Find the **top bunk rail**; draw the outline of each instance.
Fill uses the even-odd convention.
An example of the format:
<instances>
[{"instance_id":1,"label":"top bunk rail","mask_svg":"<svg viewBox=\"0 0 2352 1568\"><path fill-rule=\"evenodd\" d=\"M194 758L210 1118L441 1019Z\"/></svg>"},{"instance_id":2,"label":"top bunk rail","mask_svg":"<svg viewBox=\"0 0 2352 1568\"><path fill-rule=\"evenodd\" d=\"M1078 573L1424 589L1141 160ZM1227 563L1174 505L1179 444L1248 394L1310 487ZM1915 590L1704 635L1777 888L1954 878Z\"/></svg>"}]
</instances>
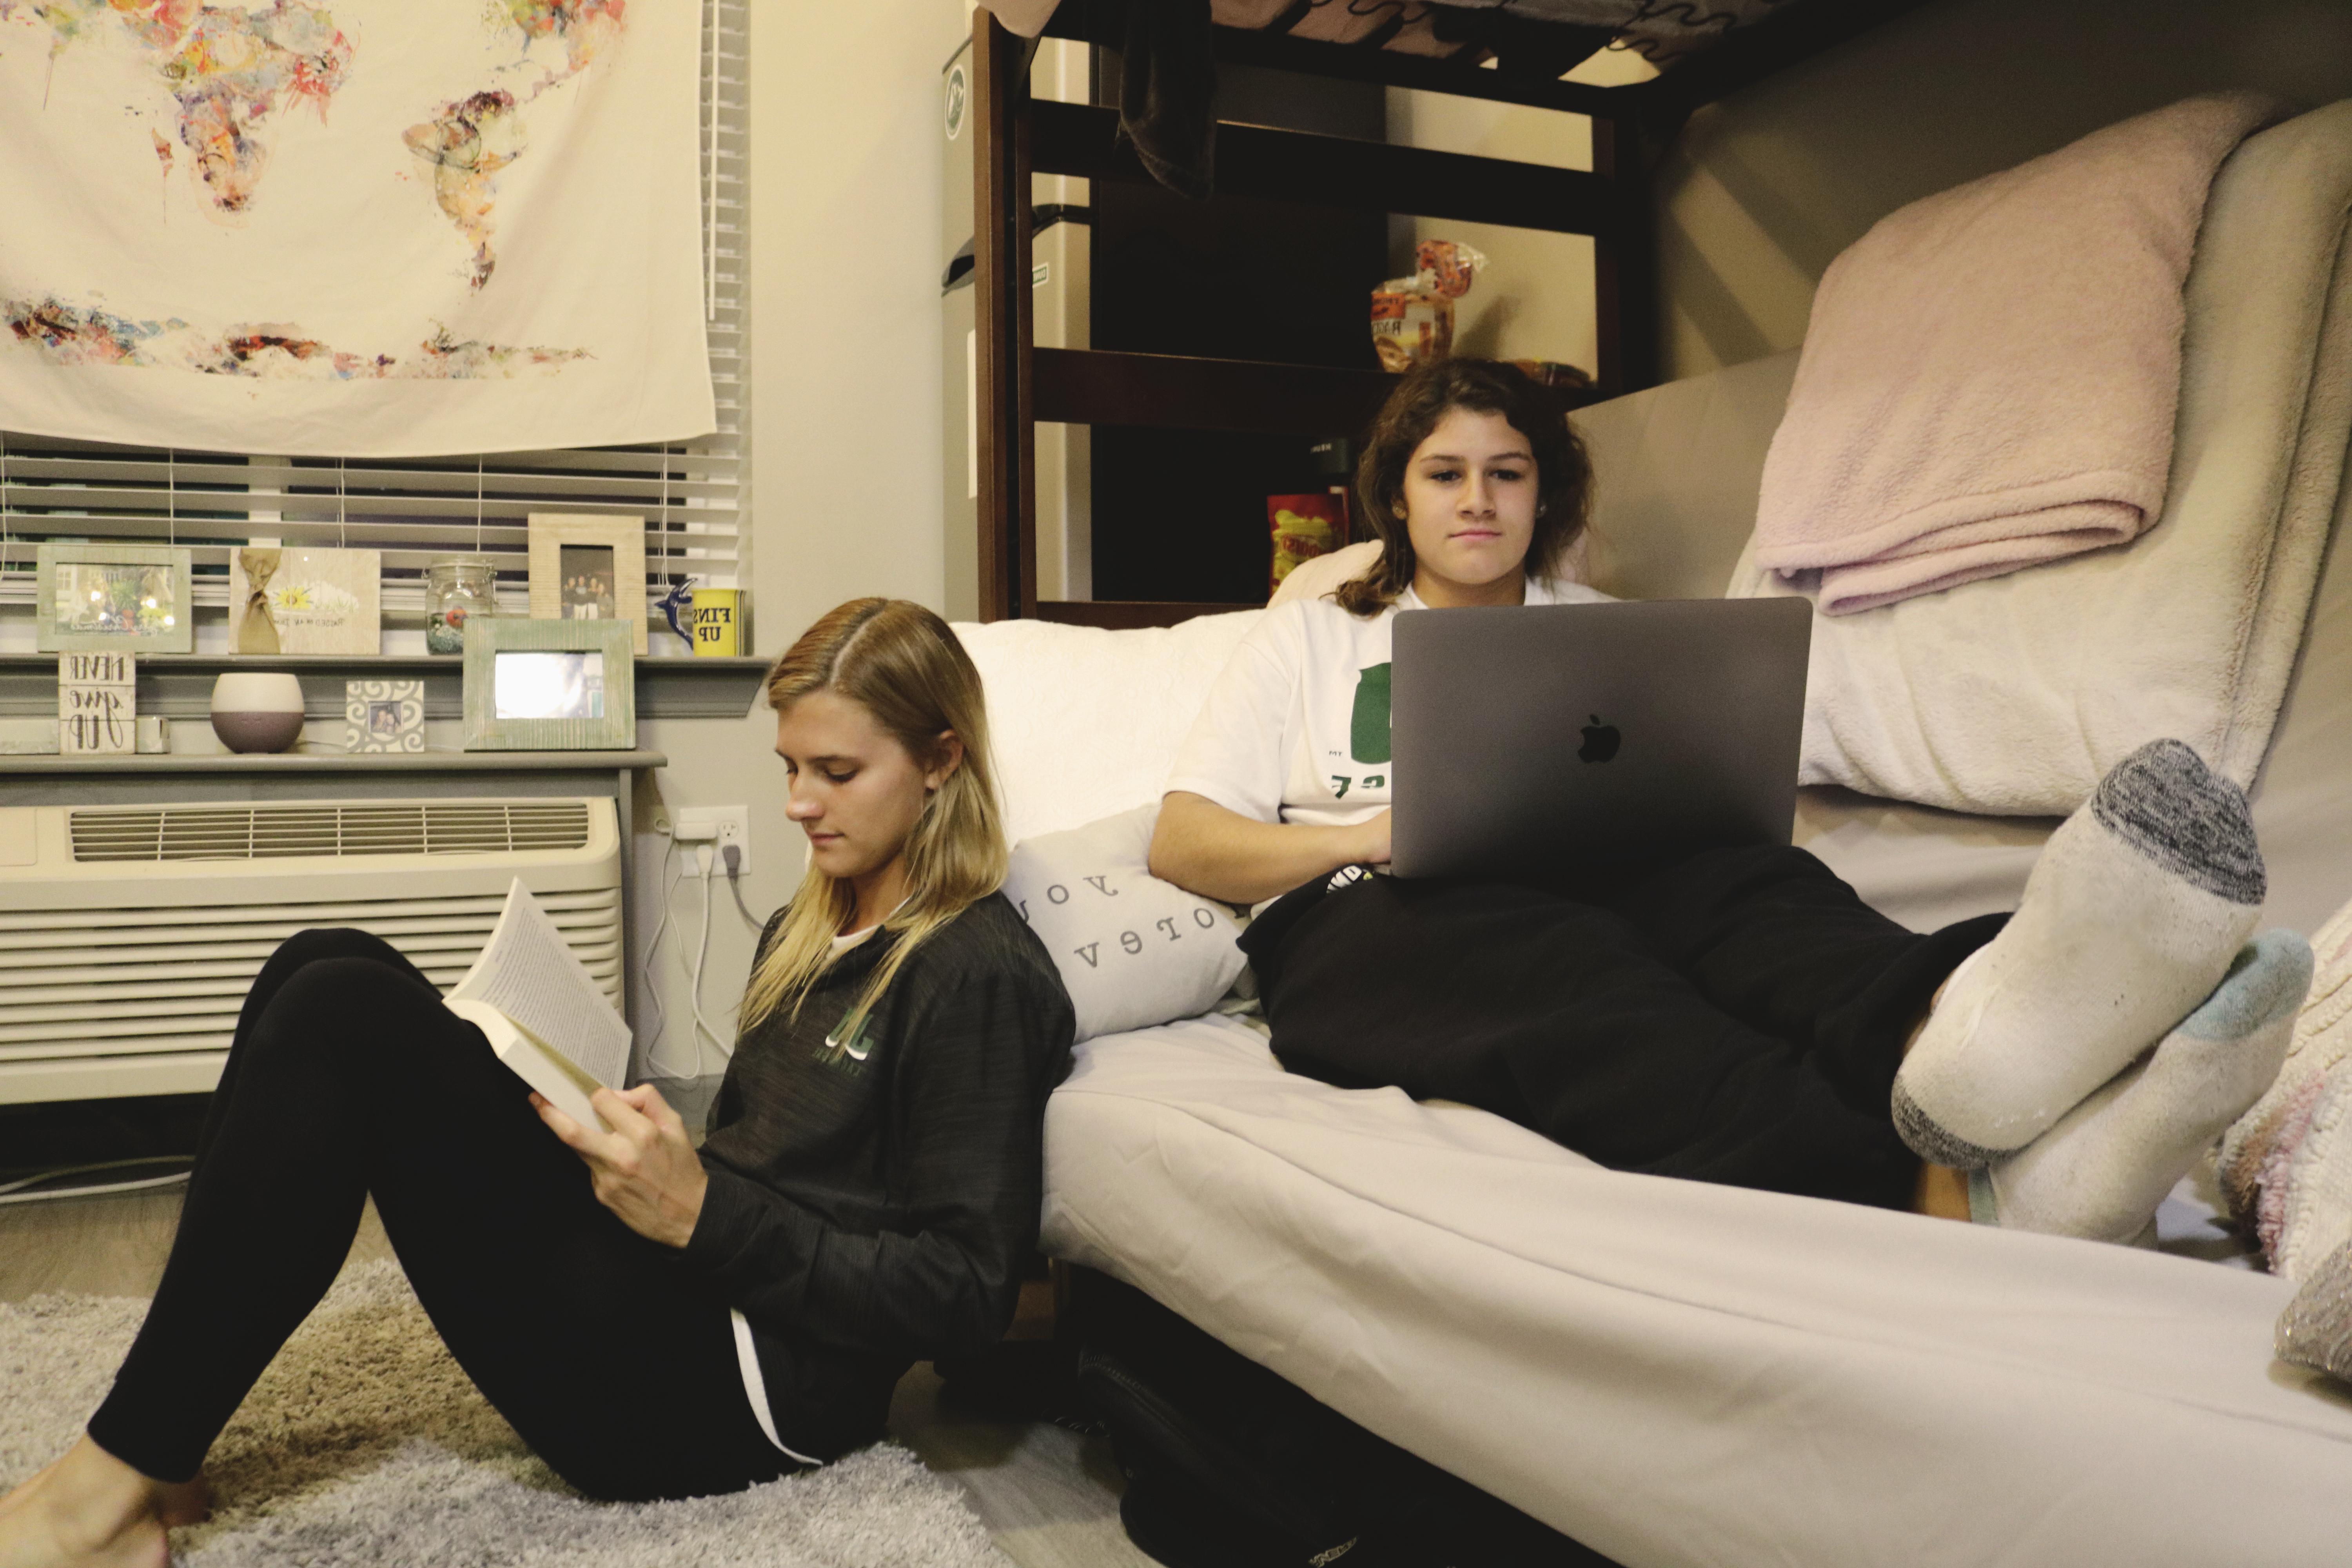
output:
<instances>
[{"instance_id":1,"label":"top bunk rail","mask_svg":"<svg viewBox=\"0 0 2352 1568\"><path fill-rule=\"evenodd\" d=\"M1927 0L1787 0L1780 10L1673 64L1651 81L1607 87L1560 79L1566 71L1612 42L1612 28L1534 20L1495 10L1464 10L1463 16L1475 30L1460 53L1445 58L1390 50L1380 33L1352 44L1297 37L1286 33L1214 26L1211 33L1217 59L1339 79L1357 80L1638 122L1664 131L1680 124L1692 111L1837 47L1886 21L1920 8ZM1062 0L1042 35L1118 49L1125 40L1129 0Z\"/></svg>"}]
</instances>

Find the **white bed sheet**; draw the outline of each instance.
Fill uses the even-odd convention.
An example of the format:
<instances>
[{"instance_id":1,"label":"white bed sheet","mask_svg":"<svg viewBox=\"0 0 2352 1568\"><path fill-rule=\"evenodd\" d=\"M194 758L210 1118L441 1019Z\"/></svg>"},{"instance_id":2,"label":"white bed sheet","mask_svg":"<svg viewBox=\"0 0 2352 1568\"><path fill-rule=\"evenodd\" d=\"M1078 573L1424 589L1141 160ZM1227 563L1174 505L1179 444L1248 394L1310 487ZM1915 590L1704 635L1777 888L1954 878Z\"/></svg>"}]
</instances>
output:
<instances>
[{"instance_id":1,"label":"white bed sheet","mask_svg":"<svg viewBox=\"0 0 2352 1568\"><path fill-rule=\"evenodd\" d=\"M2144 1252L1604 1169L1477 1110L1416 1104L1398 1090L1347 1091L1283 1073L1255 1030L1212 1016L1088 1042L1047 1111L1046 1249L1131 1282L1369 1428L1472 1480L1632 1568L1971 1564L2321 1564L2352 1558L2352 1395L2270 1358L2271 1326L2291 1292L2273 1278Z\"/></svg>"}]
</instances>

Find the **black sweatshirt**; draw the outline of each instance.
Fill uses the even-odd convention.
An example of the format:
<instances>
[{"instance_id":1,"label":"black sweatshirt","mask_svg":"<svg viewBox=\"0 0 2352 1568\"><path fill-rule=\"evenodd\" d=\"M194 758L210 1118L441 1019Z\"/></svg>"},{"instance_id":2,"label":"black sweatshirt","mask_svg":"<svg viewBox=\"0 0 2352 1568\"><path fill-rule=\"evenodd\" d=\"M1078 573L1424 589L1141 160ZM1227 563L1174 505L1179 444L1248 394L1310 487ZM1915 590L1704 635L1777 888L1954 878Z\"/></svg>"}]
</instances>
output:
<instances>
[{"instance_id":1,"label":"black sweatshirt","mask_svg":"<svg viewBox=\"0 0 2352 1568\"><path fill-rule=\"evenodd\" d=\"M886 930L835 960L793 1016L782 1010L740 1038L712 1108L701 1157L709 1185L684 1256L751 1325L779 1436L787 1447L826 1458L879 1436L893 1386L914 1361L992 1344L1009 1325L1018 1299L1020 1265L1035 1240L1042 1202L1042 1118L1046 1097L1067 1070L1076 1020L1066 990L1043 944L1002 895L990 895L932 934L915 951L850 1041L835 1036L898 935ZM761 953L775 937L782 913L762 932Z\"/></svg>"}]
</instances>

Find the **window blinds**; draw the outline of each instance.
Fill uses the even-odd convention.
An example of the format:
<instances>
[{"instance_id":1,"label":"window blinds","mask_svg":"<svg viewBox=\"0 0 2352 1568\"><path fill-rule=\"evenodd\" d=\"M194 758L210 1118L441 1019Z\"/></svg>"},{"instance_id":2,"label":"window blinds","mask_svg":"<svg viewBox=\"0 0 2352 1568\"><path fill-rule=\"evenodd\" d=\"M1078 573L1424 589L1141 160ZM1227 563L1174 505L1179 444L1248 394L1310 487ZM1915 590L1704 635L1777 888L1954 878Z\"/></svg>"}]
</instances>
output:
<instances>
[{"instance_id":1,"label":"window blinds","mask_svg":"<svg viewBox=\"0 0 2352 1568\"><path fill-rule=\"evenodd\" d=\"M287 458L262 454L192 453L68 441L0 432L0 605L32 604L37 544L54 540L176 544L192 547L197 606L226 606L229 550L256 537L275 537L288 546L374 548L383 552L384 613L394 621L423 613L423 567L443 554L480 552L497 562L501 602L520 613L527 586L527 516L531 510L644 517L647 581L656 595L688 574L707 586L733 587L746 570L747 287L748 0L703 0L703 180L708 339L719 425L715 434L683 443L401 459Z\"/></svg>"}]
</instances>

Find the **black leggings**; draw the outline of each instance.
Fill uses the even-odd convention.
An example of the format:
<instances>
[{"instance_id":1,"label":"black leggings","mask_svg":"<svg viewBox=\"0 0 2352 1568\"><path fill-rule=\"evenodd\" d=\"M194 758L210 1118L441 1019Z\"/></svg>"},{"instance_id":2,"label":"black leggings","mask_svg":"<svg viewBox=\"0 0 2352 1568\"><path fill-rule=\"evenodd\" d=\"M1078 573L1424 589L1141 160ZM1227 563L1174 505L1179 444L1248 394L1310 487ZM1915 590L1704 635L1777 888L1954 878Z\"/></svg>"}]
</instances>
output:
<instances>
[{"instance_id":1,"label":"black leggings","mask_svg":"<svg viewBox=\"0 0 2352 1568\"><path fill-rule=\"evenodd\" d=\"M2006 916L1980 916L1923 937L1886 920L1810 853L1788 847L1711 850L1666 866L1595 878L1567 890L1370 876L1335 889L1324 879L1285 896L1244 934L1263 984L1275 1050L1287 1068L1346 1086L1400 1085L1416 1097L1453 1099L1491 1110L1612 1167L1897 1207L1908 1204L1919 1164L1891 1129L1888 1095L1907 1038L1941 980L1999 930Z\"/></svg>"},{"instance_id":2,"label":"black leggings","mask_svg":"<svg viewBox=\"0 0 2352 1568\"><path fill-rule=\"evenodd\" d=\"M537 1452L582 1492L623 1500L733 1491L798 1468L762 1434L744 1390L727 1306L679 1267L672 1250L635 1235L593 1198L586 1166L538 1121L522 1082L494 1058L479 1031L445 1010L432 984L381 939L346 930L302 932L269 959L244 1004L231 1053L204 1129L173 1248L149 1315L89 1431L98 1445L154 1479L187 1479L272 1356L324 1294L345 1259L370 1194L419 1300L461 1367ZM641 1359L646 1345L662 1347L663 1372L649 1374Z\"/></svg>"}]
</instances>

